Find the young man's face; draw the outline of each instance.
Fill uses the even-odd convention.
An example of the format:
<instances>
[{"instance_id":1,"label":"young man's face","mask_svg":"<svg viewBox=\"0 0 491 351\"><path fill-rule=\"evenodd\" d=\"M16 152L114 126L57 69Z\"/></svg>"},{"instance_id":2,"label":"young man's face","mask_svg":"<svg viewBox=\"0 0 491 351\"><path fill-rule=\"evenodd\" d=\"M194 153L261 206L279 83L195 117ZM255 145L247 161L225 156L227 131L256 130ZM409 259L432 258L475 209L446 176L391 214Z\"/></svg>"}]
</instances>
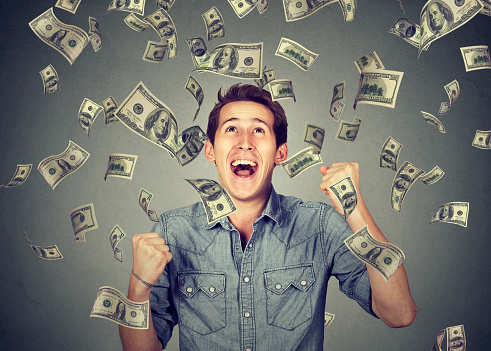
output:
<instances>
[{"instance_id":1,"label":"young man's face","mask_svg":"<svg viewBox=\"0 0 491 351\"><path fill-rule=\"evenodd\" d=\"M220 183L228 192L234 200L245 201L268 198L271 185L272 174L275 166L286 159L288 151L287 144L282 144L277 150L275 136L273 130L274 117L272 112L262 104L248 101L239 101L229 103L223 106L220 112L218 125L213 146L209 140L205 142L205 155L209 161L215 161L217 168Z\"/></svg>"}]
</instances>

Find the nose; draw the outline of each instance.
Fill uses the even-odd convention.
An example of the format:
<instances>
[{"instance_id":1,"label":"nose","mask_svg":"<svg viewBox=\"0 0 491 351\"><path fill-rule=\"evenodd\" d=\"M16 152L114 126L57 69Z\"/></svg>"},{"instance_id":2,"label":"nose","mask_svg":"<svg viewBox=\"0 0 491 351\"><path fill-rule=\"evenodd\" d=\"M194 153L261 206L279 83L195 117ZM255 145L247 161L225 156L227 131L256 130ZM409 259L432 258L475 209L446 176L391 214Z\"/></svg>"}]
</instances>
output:
<instances>
[{"instance_id":1,"label":"nose","mask_svg":"<svg viewBox=\"0 0 491 351\"><path fill-rule=\"evenodd\" d=\"M245 134L238 143L237 146L238 149L243 150L252 151L254 148L254 146L249 135L247 134Z\"/></svg>"}]
</instances>

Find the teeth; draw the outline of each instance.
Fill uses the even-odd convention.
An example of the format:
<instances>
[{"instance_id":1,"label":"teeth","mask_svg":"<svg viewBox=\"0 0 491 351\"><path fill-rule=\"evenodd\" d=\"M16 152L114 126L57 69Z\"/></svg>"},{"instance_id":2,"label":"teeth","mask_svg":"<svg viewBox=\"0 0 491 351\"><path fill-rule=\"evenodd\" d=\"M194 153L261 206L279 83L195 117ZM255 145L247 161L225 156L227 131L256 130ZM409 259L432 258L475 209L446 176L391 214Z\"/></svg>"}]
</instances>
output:
<instances>
[{"instance_id":1,"label":"teeth","mask_svg":"<svg viewBox=\"0 0 491 351\"><path fill-rule=\"evenodd\" d=\"M238 159L240 160L235 160L232 162L232 166L236 166L240 164L245 165L257 166L257 163L253 161L248 160L244 160Z\"/></svg>"}]
</instances>

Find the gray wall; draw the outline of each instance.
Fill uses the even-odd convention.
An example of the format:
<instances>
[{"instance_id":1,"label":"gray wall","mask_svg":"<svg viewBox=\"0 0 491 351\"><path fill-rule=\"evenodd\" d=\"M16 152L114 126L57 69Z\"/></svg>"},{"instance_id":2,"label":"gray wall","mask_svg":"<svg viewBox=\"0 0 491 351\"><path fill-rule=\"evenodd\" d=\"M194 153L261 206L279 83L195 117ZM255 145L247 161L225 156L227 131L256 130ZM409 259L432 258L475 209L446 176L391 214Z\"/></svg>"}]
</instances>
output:
<instances>
[{"instance_id":1,"label":"gray wall","mask_svg":"<svg viewBox=\"0 0 491 351\"><path fill-rule=\"evenodd\" d=\"M177 0L170 12L179 34L179 52L176 58L157 65L140 60L148 40L160 40L151 28L142 33L133 32L123 21L128 13L105 13L110 0L83 0L75 15L56 8L54 12L61 21L88 30L88 15L99 19L104 47L96 54L89 45L72 66L59 53L42 43L30 29L27 23L55 4L55 0L2 1L0 39L1 98L0 111L1 172L0 185L9 182L17 164L32 163L34 167L28 181L19 188L1 189L1 288L0 348L23 350L121 350L117 325L104 319L88 318L99 287L109 285L126 293L132 263L131 236L151 230L152 225L137 203L138 192L142 186L155 194L150 207L161 212L200 200L184 179L202 177L217 179L215 168L202 155L183 168L162 149L140 138L119 122L105 125L102 112L87 137L77 122L77 114L84 97L99 103L111 94L120 104L140 80L175 112L181 130L190 126L198 103L183 87L193 66L185 39L207 34L201 15L215 4L225 18L226 36L206 43L210 49L221 43L245 43L264 42L263 64L275 69L277 78L292 79L297 100L281 102L288 115L290 156L306 146L301 141L306 121L326 127L326 137L321 155L326 165L339 161L357 161L361 167L361 191L370 211L389 241L403 249L411 291L420 311L411 326L393 330L363 312L358 305L339 292L335 279L329 285L326 310L336 314L335 320L325 331L325 350L430 350L440 329L464 323L469 350L484 350L489 343L491 270L489 263L490 200L488 196L491 152L471 147L476 129L490 130L491 71L483 70L466 73L459 47L491 44L491 18L481 15L434 43L418 60L417 49L387 31L398 17L405 17L396 0L359 1L354 22L344 23L339 5L330 5L304 20L286 23L281 0L270 0L269 10L261 16L255 10L240 20L227 1ZM405 72L395 109L360 104L355 112L351 107L360 78L353 61L375 49L387 69ZM428 171L438 164L446 173L435 185L414 184L407 195L401 212L393 211L390 204L390 189L395 172L379 167L380 148L389 135L403 144L398 165L407 160ZM63 152L70 139L92 154L85 164L52 190L35 168L43 158ZM319 188L320 174L316 166L291 181L282 168L276 169L273 183L278 192L316 201L329 201ZM331 119L328 112L334 84L346 80L346 106L342 119L352 120L356 115L363 120L360 132L354 144L334 140L338 124ZM293 39L320 55L307 73L274 53L282 36ZM204 130L218 89L239 82L231 78L206 73L194 75L206 94L197 122ZM73 208L93 202L100 228L86 234L86 243L75 243L69 215ZM471 204L467 228L441 223L429 225L430 218L442 203L465 200ZM440 118L448 133L442 134L423 120L420 110L437 115L440 103L448 100L443 86L457 78L462 94L448 113ZM126 153L139 155L133 179L104 178L109 153ZM45 262L35 255L23 236L24 229L36 246L57 244L65 259ZM61 90L45 96L39 72L51 63L60 75ZM124 253L123 264L115 260L108 239L110 229L118 223L128 235L118 246ZM406 17L419 23L419 13L425 1L404 1ZM145 15L157 9L154 1L147 0ZM178 349L177 328L168 349Z\"/></svg>"}]
</instances>

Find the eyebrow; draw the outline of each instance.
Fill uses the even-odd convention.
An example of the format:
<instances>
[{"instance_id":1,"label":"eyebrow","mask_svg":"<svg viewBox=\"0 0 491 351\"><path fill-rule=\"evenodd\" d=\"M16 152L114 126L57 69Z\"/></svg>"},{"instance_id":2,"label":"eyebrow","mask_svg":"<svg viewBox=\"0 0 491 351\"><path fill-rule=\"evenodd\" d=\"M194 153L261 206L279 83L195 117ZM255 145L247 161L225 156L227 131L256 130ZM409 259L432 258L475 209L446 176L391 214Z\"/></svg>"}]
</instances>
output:
<instances>
[{"instance_id":1,"label":"eyebrow","mask_svg":"<svg viewBox=\"0 0 491 351\"><path fill-rule=\"evenodd\" d=\"M225 124L229 122L239 121L239 118L235 117L231 117L223 122L220 126L220 128ZM269 126L264 121L259 118L252 118L253 122L261 123L265 125L269 130Z\"/></svg>"}]
</instances>

